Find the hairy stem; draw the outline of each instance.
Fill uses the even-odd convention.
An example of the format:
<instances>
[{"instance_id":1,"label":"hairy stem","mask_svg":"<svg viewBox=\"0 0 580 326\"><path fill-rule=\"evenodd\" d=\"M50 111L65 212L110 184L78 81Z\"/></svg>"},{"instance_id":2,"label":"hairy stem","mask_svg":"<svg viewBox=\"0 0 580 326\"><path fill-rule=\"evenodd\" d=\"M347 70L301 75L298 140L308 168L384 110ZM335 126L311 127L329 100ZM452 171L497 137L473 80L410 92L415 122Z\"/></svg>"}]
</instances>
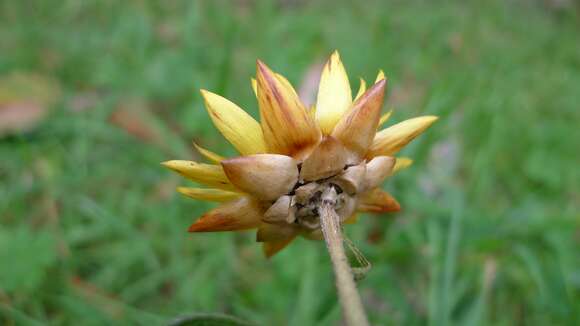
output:
<instances>
[{"instance_id":1,"label":"hairy stem","mask_svg":"<svg viewBox=\"0 0 580 326\"><path fill-rule=\"evenodd\" d=\"M343 244L343 239L339 217L336 213L334 207L336 203L336 193L332 187L322 195L322 200L319 212L321 223L321 227L333 266L336 280L336 284L344 318L347 326L365 326L369 325L362 303L360 296L357 290L352 271L346 256Z\"/></svg>"}]
</instances>

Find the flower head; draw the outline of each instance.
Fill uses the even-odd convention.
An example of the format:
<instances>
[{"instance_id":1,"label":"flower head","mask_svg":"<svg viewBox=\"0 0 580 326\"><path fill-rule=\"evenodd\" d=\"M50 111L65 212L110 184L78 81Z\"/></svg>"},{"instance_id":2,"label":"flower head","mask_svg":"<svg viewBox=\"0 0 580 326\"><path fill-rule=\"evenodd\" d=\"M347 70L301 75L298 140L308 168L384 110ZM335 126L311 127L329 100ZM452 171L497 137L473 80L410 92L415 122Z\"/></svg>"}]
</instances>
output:
<instances>
[{"instance_id":1,"label":"flower head","mask_svg":"<svg viewBox=\"0 0 580 326\"><path fill-rule=\"evenodd\" d=\"M424 116L407 120L377 132L378 128L388 119L390 112L380 116L387 82L381 70L373 85L367 89L363 79L353 101L348 77L338 53L334 52L324 67L321 77L316 105L311 108L306 108L287 79L273 71L261 62L257 61L257 78L252 81L260 112L260 123L255 120L237 105L218 95L205 90L201 91L208 112L215 126L241 155L227 159L195 144L197 150L213 164L179 160L166 161L164 165L186 177L210 188L195 188L179 187L178 191L194 199L221 202L219 206L200 217L189 228L190 232L237 231L257 228L257 241L263 243L264 253L269 257L281 250L299 235L312 239L322 239L318 210L321 194L330 188L337 193L336 211L343 223L355 222L357 212L370 212L381 213L398 211L401 207L392 196L380 188L381 183L396 171L410 165L412 161L406 158L394 158L395 154L430 126L437 118L433 116Z\"/></svg>"}]
</instances>

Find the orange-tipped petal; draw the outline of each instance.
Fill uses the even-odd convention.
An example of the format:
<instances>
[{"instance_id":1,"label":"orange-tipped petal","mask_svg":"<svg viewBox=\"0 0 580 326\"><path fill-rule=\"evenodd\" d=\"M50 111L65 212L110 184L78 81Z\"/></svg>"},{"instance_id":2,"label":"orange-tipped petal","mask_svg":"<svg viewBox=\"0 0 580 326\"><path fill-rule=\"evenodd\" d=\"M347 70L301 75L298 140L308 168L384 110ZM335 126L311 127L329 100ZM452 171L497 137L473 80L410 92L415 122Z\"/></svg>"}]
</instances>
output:
<instances>
[{"instance_id":1,"label":"orange-tipped petal","mask_svg":"<svg viewBox=\"0 0 580 326\"><path fill-rule=\"evenodd\" d=\"M258 61L257 68L257 87L262 129L267 146L271 152L300 158L319 141L320 135L320 131L312 117L300 101L296 93L289 83L275 74L262 62Z\"/></svg>"},{"instance_id":2,"label":"orange-tipped petal","mask_svg":"<svg viewBox=\"0 0 580 326\"><path fill-rule=\"evenodd\" d=\"M407 168L412 165L413 161L413 160L407 157L397 157L396 160L395 165L393 169L392 174L394 174L399 171Z\"/></svg>"},{"instance_id":3,"label":"orange-tipped petal","mask_svg":"<svg viewBox=\"0 0 580 326\"><path fill-rule=\"evenodd\" d=\"M248 155L266 152L266 147L264 141L264 137L259 123L237 105L223 97L205 90L201 90L207 110L215 126L232 145L243 155Z\"/></svg>"},{"instance_id":4,"label":"orange-tipped petal","mask_svg":"<svg viewBox=\"0 0 580 326\"><path fill-rule=\"evenodd\" d=\"M420 117L409 119L394 125L377 133L367 155L368 157L372 157L382 155L391 156L399 151L410 142L422 133L438 119L436 116L424 116Z\"/></svg>"},{"instance_id":5,"label":"orange-tipped petal","mask_svg":"<svg viewBox=\"0 0 580 326\"><path fill-rule=\"evenodd\" d=\"M211 161L215 163L220 163L223 159L224 161L224 157L216 153L206 149L200 146L196 143L194 142L193 144L200 154L201 154L206 158Z\"/></svg>"},{"instance_id":6,"label":"orange-tipped petal","mask_svg":"<svg viewBox=\"0 0 580 326\"><path fill-rule=\"evenodd\" d=\"M274 242L286 240L294 237L299 233L299 229L293 225L285 224L287 225L276 224L262 223L258 229L256 236L256 242Z\"/></svg>"},{"instance_id":7,"label":"orange-tipped petal","mask_svg":"<svg viewBox=\"0 0 580 326\"><path fill-rule=\"evenodd\" d=\"M285 194L290 192L298 180L298 173L297 162L292 158L288 156L275 154L255 154L257 155L243 156L225 160L221 162L228 179L234 185L243 191L263 200L273 200Z\"/></svg>"},{"instance_id":8,"label":"orange-tipped petal","mask_svg":"<svg viewBox=\"0 0 580 326\"><path fill-rule=\"evenodd\" d=\"M364 185L364 189L372 189L378 187L384 180L387 176L391 175L395 164L395 158L388 156L376 156L366 164L366 171Z\"/></svg>"},{"instance_id":9,"label":"orange-tipped petal","mask_svg":"<svg viewBox=\"0 0 580 326\"><path fill-rule=\"evenodd\" d=\"M194 199L201 200L219 202L225 202L233 200L240 197L241 195L240 193L227 191L219 189L203 188L179 187L178 186L177 190L184 195Z\"/></svg>"},{"instance_id":10,"label":"orange-tipped petal","mask_svg":"<svg viewBox=\"0 0 580 326\"><path fill-rule=\"evenodd\" d=\"M326 136L304 161L300 171L300 177L302 180L311 181L326 178L337 174L343 170L346 164L348 154L344 146L337 140L331 136Z\"/></svg>"},{"instance_id":11,"label":"orange-tipped petal","mask_svg":"<svg viewBox=\"0 0 580 326\"><path fill-rule=\"evenodd\" d=\"M330 134L335 126L347 110L351 107L352 101L351 89L346 71L340 59L339 53L336 50L330 57L323 69L319 85L316 107L316 117L321 129L324 134Z\"/></svg>"},{"instance_id":12,"label":"orange-tipped petal","mask_svg":"<svg viewBox=\"0 0 580 326\"><path fill-rule=\"evenodd\" d=\"M163 165L172 170L193 181L215 188L227 190L236 190L227 177L222 167L218 165L205 164L192 161L180 160L172 160L161 163Z\"/></svg>"},{"instance_id":13,"label":"orange-tipped petal","mask_svg":"<svg viewBox=\"0 0 580 326\"><path fill-rule=\"evenodd\" d=\"M295 238L295 236L281 241L264 242L263 245L263 251L266 258L270 258L282 250L292 242Z\"/></svg>"},{"instance_id":14,"label":"orange-tipped petal","mask_svg":"<svg viewBox=\"0 0 580 326\"><path fill-rule=\"evenodd\" d=\"M357 211L378 213L389 212L396 212L400 210L400 204L388 193L384 191L379 188L375 188L362 194L359 200Z\"/></svg>"},{"instance_id":15,"label":"orange-tipped petal","mask_svg":"<svg viewBox=\"0 0 580 326\"><path fill-rule=\"evenodd\" d=\"M244 230L258 227L261 223L261 218L264 211L263 207L256 201L250 198L244 197L239 199L225 203L206 213L193 224L189 228L189 232L204 232L227 231Z\"/></svg>"},{"instance_id":16,"label":"orange-tipped petal","mask_svg":"<svg viewBox=\"0 0 580 326\"><path fill-rule=\"evenodd\" d=\"M336 138L343 143L348 150L352 152L352 157L348 163L358 163L365 155L375 136L380 116L380 111L383 103L386 81L382 79L371 88L357 101L353 104L353 108L342 118L336 126L332 134Z\"/></svg>"},{"instance_id":17,"label":"orange-tipped petal","mask_svg":"<svg viewBox=\"0 0 580 326\"><path fill-rule=\"evenodd\" d=\"M366 81L362 78L360 78L360 85L357 93L355 97L354 101L357 101L366 91L367 86L366 85Z\"/></svg>"}]
</instances>

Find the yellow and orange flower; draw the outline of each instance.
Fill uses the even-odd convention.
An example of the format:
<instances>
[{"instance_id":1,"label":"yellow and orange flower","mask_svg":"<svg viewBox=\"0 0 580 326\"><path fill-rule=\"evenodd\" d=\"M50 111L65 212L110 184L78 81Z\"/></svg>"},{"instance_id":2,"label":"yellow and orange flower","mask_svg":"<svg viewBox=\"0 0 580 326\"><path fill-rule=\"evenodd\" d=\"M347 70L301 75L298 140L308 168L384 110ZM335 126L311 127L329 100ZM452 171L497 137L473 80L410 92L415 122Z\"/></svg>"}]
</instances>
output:
<instances>
[{"instance_id":1,"label":"yellow and orange flower","mask_svg":"<svg viewBox=\"0 0 580 326\"><path fill-rule=\"evenodd\" d=\"M407 158L394 158L395 154L432 124L438 117L424 116L407 120L377 132L378 128L389 118L391 111L381 116L386 80L381 70L373 86L367 90L363 79L353 101L347 74L338 53L334 52L324 67L320 81L316 105L312 108L306 108L287 79L271 70L263 62L257 61L257 78L251 82L260 108L260 123L234 103L218 95L205 90L201 91L208 112L215 126L241 155L227 159L196 144L196 149L213 164L176 160L164 162L165 166L198 183L203 184L211 188L178 188L179 192L194 199L221 202L220 206L206 213L189 227L189 232L206 232L257 229L257 241L262 242L265 255L269 257L280 251L299 235L312 239L322 239L317 205L323 190L333 186L338 194L336 210L343 224L356 221L356 212L368 212L381 213L398 211L400 207L397 201L379 187L384 179L413 162Z\"/></svg>"}]
</instances>

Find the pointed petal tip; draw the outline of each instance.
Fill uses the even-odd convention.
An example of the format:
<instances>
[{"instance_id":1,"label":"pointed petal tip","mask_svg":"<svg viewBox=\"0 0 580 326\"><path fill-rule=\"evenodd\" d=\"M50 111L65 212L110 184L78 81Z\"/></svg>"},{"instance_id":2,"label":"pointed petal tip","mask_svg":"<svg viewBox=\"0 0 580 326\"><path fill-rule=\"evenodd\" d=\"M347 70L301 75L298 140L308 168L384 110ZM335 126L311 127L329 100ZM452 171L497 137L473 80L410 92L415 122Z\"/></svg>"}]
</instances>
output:
<instances>
[{"instance_id":1,"label":"pointed petal tip","mask_svg":"<svg viewBox=\"0 0 580 326\"><path fill-rule=\"evenodd\" d=\"M264 62L259 59L256 60L257 70L261 72L267 71L269 71L271 70Z\"/></svg>"},{"instance_id":2,"label":"pointed petal tip","mask_svg":"<svg viewBox=\"0 0 580 326\"><path fill-rule=\"evenodd\" d=\"M382 80L386 80L386 77L384 71L381 69L380 69L375 80L375 84L376 83Z\"/></svg>"},{"instance_id":3,"label":"pointed petal tip","mask_svg":"<svg viewBox=\"0 0 580 326\"><path fill-rule=\"evenodd\" d=\"M208 97L210 97L213 93L205 89L199 89L199 91L204 101L206 102L208 101Z\"/></svg>"},{"instance_id":4,"label":"pointed petal tip","mask_svg":"<svg viewBox=\"0 0 580 326\"><path fill-rule=\"evenodd\" d=\"M170 161L166 161L159 163L163 166L170 169L174 170L176 167L176 162L179 160L168 160Z\"/></svg>"},{"instance_id":5,"label":"pointed petal tip","mask_svg":"<svg viewBox=\"0 0 580 326\"><path fill-rule=\"evenodd\" d=\"M434 123L439 118L435 116L421 116L402 121L378 132L367 154L367 157L372 157L380 155L386 155L391 156L395 154L420 135Z\"/></svg>"}]
</instances>

